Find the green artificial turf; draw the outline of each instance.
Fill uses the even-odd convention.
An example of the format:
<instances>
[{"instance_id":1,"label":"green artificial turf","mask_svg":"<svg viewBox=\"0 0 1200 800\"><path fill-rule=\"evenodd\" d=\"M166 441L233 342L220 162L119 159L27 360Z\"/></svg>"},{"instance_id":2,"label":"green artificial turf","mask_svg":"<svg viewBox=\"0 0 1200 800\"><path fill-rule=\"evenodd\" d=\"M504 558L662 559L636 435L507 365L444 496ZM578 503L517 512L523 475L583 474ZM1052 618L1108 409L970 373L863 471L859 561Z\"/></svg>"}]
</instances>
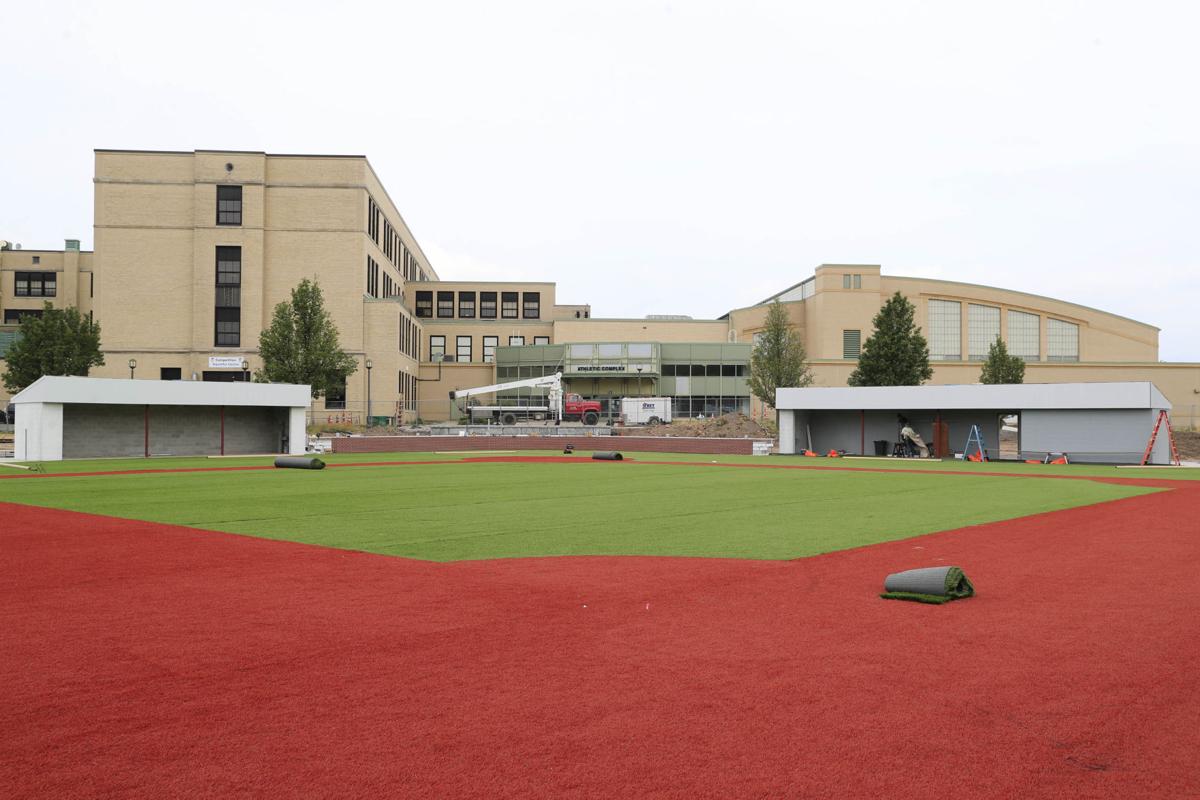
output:
<instances>
[{"instance_id":1,"label":"green artificial turf","mask_svg":"<svg viewBox=\"0 0 1200 800\"><path fill-rule=\"evenodd\" d=\"M1153 489L1092 482L901 473L727 468L590 462L584 463L463 463L294 470L234 471L0 480L1 500L438 561L546 555L660 555L789 559L975 524L1143 494ZM330 456L330 463L373 460L425 460L429 454ZM157 460L133 460L133 468L168 466Z\"/></svg>"}]
</instances>

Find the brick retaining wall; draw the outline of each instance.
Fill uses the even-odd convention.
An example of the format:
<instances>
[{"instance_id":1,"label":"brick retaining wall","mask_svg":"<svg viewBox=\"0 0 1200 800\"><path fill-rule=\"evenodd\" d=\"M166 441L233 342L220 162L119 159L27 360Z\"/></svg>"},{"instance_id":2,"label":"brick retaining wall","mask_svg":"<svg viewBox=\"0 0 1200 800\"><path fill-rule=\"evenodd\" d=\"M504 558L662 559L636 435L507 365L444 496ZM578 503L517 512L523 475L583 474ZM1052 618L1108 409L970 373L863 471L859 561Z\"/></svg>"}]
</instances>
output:
<instances>
[{"instance_id":1,"label":"brick retaining wall","mask_svg":"<svg viewBox=\"0 0 1200 800\"><path fill-rule=\"evenodd\" d=\"M567 444L573 444L578 450L614 450L641 452L752 455L754 439L661 437L513 436L372 436L368 437L338 437L332 439L334 453L416 452L495 450L561 450Z\"/></svg>"}]
</instances>

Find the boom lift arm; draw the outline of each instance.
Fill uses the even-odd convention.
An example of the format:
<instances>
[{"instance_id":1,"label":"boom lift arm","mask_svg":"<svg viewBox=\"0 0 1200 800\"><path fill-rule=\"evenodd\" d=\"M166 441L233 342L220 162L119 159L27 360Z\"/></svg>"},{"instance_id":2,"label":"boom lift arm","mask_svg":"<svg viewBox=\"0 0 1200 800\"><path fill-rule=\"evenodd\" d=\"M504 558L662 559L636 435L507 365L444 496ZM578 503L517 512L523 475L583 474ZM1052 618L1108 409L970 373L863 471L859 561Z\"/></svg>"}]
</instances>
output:
<instances>
[{"instance_id":1,"label":"boom lift arm","mask_svg":"<svg viewBox=\"0 0 1200 800\"><path fill-rule=\"evenodd\" d=\"M487 386L450 391L449 395L452 400L464 399L479 395L484 395L512 389L527 388L548 388L547 397L549 409L556 420L561 421L563 412L562 372L557 372L552 375L496 384Z\"/></svg>"}]
</instances>

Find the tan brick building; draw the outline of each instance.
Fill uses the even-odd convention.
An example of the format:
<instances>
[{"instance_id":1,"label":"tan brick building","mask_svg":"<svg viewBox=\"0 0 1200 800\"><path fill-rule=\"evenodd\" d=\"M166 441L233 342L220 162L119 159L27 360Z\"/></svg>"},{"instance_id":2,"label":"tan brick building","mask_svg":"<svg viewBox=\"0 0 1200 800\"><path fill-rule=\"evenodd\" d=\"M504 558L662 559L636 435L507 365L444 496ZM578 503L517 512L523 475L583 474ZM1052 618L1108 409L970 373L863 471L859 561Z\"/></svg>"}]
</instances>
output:
<instances>
[{"instance_id":1,"label":"tan brick building","mask_svg":"<svg viewBox=\"0 0 1200 800\"><path fill-rule=\"evenodd\" d=\"M780 299L803 334L818 385L844 385L879 307L896 290L911 298L931 348L936 383L975 383L988 346L998 334L1028 363L1028 382L1153 380L1174 404L1177 422L1195 425L1200 397L1200 365L1158 363L1158 328L1054 298L971 284L885 275L875 265L822 265L811 277L754 306L736 309L714 321L680 318L596 319L587 304L561 304L554 282L441 281L364 156L288 155L223 151L163 152L97 150L95 156L95 252L81 252L71 239L63 251L0 249L0 347L21 314L37 310L45 300L91 312L101 324L106 362L93 375L128 378L130 358L140 379L242 380L258 366L256 343L274 308L303 277L318 279L345 348L360 364L342 393L314 405L314 419L363 421L369 396L372 416L435 420L455 416L448 391L565 367L570 389L600 399L632 394L676 396L685 413L752 407L745 384L746 355L771 300ZM570 369L586 349L567 345L595 345L590 352L613 372L600 376ZM652 352L656 360L630 355L632 350Z\"/></svg>"}]
</instances>

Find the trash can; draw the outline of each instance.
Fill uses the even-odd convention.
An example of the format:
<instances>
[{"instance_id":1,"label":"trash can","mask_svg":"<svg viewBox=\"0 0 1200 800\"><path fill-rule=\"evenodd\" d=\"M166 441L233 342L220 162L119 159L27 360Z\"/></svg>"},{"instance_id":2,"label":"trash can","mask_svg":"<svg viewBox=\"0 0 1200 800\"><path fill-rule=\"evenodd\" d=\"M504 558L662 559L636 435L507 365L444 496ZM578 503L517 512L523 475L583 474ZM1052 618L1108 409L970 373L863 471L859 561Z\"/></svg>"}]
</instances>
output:
<instances>
[{"instance_id":1,"label":"trash can","mask_svg":"<svg viewBox=\"0 0 1200 800\"><path fill-rule=\"evenodd\" d=\"M874 440L874 450L876 456L888 456L888 440Z\"/></svg>"}]
</instances>

